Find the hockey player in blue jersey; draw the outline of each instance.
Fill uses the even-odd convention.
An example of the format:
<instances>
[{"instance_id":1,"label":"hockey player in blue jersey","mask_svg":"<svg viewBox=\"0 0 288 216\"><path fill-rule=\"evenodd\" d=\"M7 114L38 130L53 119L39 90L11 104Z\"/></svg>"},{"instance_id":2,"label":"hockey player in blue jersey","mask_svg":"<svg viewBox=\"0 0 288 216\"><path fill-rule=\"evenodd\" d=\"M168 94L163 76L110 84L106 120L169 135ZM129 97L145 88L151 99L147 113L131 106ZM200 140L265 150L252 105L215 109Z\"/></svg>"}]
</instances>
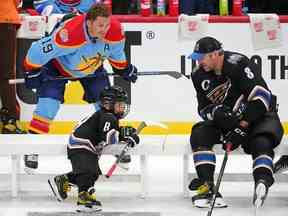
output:
<instances>
[{"instance_id":1,"label":"hockey player in blue jersey","mask_svg":"<svg viewBox=\"0 0 288 216\"><path fill-rule=\"evenodd\" d=\"M59 14L78 13L86 13L92 5L101 1L102 0L37 0L33 2L33 3L35 10L41 15L48 16L52 14Z\"/></svg>"},{"instance_id":2,"label":"hockey player in blue jersey","mask_svg":"<svg viewBox=\"0 0 288 216\"><path fill-rule=\"evenodd\" d=\"M93 103L96 111L99 109L99 94L106 86L110 86L109 79L106 71L103 66L103 61L107 59L112 67L114 73L118 74L123 77L126 81L135 83L137 79L137 68L133 65L127 62L124 50L125 42L125 37L119 21L111 17L109 10L103 3L97 3L89 10L87 14L79 15L66 20L64 19L50 35L32 43L30 48L24 61L24 66L26 70L24 75L26 88L37 89L38 102L31 121L28 127L29 133L39 134L48 133L50 125L64 100L65 85L68 80L51 80L51 78L61 76L65 77L80 78L80 82L84 90L84 94L83 99L89 103ZM38 159L37 155L25 155L25 169L28 173L32 173L38 166ZM88 78L90 74L94 78Z\"/></svg>"}]
</instances>

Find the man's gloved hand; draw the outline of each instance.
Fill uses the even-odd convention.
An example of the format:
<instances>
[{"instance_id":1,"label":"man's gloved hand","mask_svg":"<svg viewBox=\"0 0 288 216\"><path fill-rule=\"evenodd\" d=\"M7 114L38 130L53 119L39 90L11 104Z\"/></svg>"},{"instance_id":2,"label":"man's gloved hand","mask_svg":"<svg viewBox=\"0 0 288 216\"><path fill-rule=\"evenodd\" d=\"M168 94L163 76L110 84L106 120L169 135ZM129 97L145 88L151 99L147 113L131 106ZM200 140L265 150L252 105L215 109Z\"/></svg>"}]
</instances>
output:
<instances>
[{"instance_id":1,"label":"man's gloved hand","mask_svg":"<svg viewBox=\"0 0 288 216\"><path fill-rule=\"evenodd\" d=\"M123 126L121 127L120 128L120 139L125 142L129 144L131 147L135 147L137 143L138 144L139 144L140 140L139 136L136 133L136 129L130 126Z\"/></svg>"},{"instance_id":2,"label":"man's gloved hand","mask_svg":"<svg viewBox=\"0 0 288 216\"><path fill-rule=\"evenodd\" d=\"M120 136L120 137L124 137L132 135L130 134L134 134L136 133L136 129L134 127L130 126L122 126L119 128Z\"/></svg>"},{"instance_id":3,"label":"man's gloved hand","mask_svg":"<svg viewBox=\"0 0 288 216\"><path fill-rule=\"evenodd\" d=\"M138 71L136 67L133 65L131 63L123 73L122 76L125 80L130 82L135 83L138 77L137 76L137 71Z\"/></svg>"},{"instance_id":4,"label":"man's gloved hand","mask_svg":"<svg viewBox=\"0 0 288 216\"><path fill-rule=\"evenodd\" d=\"M221 104L214 107L212 111L213 120L216 125L219 129L221 129L224 134L236 127L239 123L239 121L237 117L233 113L231 108Z\"/></svg>"},{"instance_id":5,"label":"man's gloved hand","mask_svg":"<svg viewBox=\"0 0 288 216\"><path fill-rule=\"evenodd\" d=\"M238 148L239 146L247 141L247 132L248 132L247 128L241 127L243 126L237 125L239 126L235 127L225 135L224 140L226 141L223 144L223 149L226 150L227 148L227 144L232 144L231 148L230 150L232 151Z\"/></svg>"},{"instance_id":6,"label":"man's gloved hand","mask_svg":"<svg viewBox=\"0 0 288 216\"><path fill-rule=\"evenodd\" d=\"M29 71L24 73L25 85L27 88L31 89L35 89L39 88L42 84L42 83L47 81L49 80L49 76L46 74L45 69L42 68L38 70Z\"/></svg>"},{"instance_id":7,"label":"man's gloved hand","mask_svg":"<svg viewBox=\"0 0 288 216\"><path fill-rule=\"evenodd\" d=\"M124 137L123 140L125 142L128 144L129 144L129 146L133 148L134 147L138 144L139 144L140 140L139 136L135 133L136 134L132 134L129 136Z\"/></svg>"}]
</instances>

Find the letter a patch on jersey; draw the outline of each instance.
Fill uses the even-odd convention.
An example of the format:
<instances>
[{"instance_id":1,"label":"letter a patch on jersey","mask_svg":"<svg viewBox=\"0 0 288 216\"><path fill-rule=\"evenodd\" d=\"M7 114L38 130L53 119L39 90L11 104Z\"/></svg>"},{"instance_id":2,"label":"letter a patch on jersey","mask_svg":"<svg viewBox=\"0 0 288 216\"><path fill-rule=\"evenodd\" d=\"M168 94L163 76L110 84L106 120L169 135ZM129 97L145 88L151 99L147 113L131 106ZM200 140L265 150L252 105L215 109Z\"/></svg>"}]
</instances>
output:
<instances>
[{"instance_id":1,"label":"letter a patch on jersey","mask_svg":"<svg viewBox=\"0 0 288 216\"><path fill-rule=\"evenodd\" d=\"M63 42L67 42L69 39L68 34L68 30L64 28L61 30L60 29L59 36L60 38Z\"/></svg>"}]
</instances>

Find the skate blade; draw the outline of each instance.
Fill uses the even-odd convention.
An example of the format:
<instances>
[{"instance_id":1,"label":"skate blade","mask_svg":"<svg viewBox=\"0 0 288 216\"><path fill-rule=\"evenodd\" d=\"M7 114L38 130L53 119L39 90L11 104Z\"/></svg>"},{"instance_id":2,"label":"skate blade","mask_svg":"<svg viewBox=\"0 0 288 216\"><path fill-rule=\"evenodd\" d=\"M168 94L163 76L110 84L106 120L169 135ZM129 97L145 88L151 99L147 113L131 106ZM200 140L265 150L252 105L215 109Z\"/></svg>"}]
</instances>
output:
<instances>
[{"instance_id":1,"label":"skate blade","mask_svg":"<svg viewBox=\"0 0 288 216\"><path fill-rule=\"evenodd\" d=\"M257 197L254 203L254 205L255 209L256 209L260 208L263 204L265 196L266 190L266 188L264 184L259 184L257 187L255 192Z\"/></svg>"},{"instance_id":2,"label":"skate blade","mask_svg":"<svg viewBox=\"0 0 288 216\"><path fill-rule=\"evenodd\" d=\"M63 201L60 197L56 191L57 191L57 188L55 188L55 184L52 183L55 181L51 180L51 182L49 178L48 180L48 183L52 191L54 196L58 202L62 202Z\"/></svg>"},{"instance_id":3,"label":"skate blade","mask_svg":"<svg viewBox=\"0 0 288 216\"><path fill-rule=\"evenodd\" d=\"M213 201L203 200L195 200L193 203L195 207L200 208L210 208L210 207L212 203L211 202ZM214 208L226 208L229 206L224 202L223 198L216 198L214 206Z\"/></svg>"},{"instance_id":4,"label":"skate blade","mask_svg":"<svg viewBox=\"0 0 288 216\"><path fill-rule=\"evenodd\" d=\"M102 207L94 206L93 208L89 208L84 206L79 206L78 208L77 206L76 212L79 213L89 213L98 212L102 211Z\"/></svg>"}]
</instances>

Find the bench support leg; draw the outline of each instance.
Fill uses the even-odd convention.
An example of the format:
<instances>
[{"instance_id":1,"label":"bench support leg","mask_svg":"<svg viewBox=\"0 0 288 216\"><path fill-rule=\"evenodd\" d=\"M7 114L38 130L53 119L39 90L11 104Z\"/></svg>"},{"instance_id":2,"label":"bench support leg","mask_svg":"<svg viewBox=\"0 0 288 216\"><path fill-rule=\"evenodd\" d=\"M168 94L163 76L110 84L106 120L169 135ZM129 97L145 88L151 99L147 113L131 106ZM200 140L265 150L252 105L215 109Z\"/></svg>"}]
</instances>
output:
<instances>
[{"instance_id":1,"label":"bench support leg","mask_svg":"<svg viewBox=\"0 0 288 216\"><path fill-rule=\"evenodd\" d=\"M183 192L184 198L187 198L189 195L188 185L189 177L189 156L188 154L184 154L183 157Z\"/></svg>"},{"instance_id":2,"label":"bench support leg","mask_svg":"<svg viewBox=\"0 0 288 216\"><path fill-rule=\"evenodd\" d=\"M18 195L18 186L19 188L18 181L18 174L20 170L20 155L11 155L11 163L12 161L11 168L11 190L12 194L11 194L13 198L16 198Z\"/></svg>"},{"instance_id":3,"label":"bench support leg","mask_svg":"<svg viewBox=\"0 0 288 216\"><path fill-rule=\"evenodd\" d=\"M141 198L145 198L146 197L148 192L147 191L147 182L148 178L147 177L148 173L147 156L148 155L140 155L140 170L141 174L140 172L141 189Z\"/></svg>"}]
</instances>

